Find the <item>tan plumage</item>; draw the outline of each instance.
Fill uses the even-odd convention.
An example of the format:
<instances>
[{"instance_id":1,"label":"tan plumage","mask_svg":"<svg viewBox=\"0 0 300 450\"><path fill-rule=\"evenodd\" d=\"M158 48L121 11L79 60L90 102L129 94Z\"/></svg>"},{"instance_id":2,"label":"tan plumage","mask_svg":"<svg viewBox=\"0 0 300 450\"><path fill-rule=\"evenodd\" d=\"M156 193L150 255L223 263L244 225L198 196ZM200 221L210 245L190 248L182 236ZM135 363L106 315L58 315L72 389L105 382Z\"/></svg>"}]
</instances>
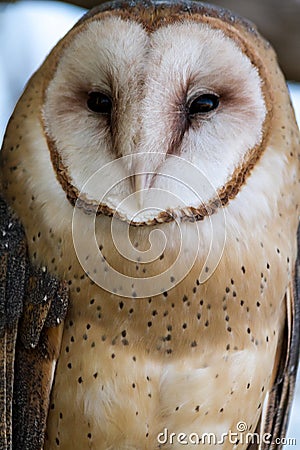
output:
<instances>
[{"instance_id":1,"label":"tan plumage","mask_svg":"<svg viewBox=\"0 0 300 450\"><path fill-rule=\"evenodd\" d=\"M192 434L237 432L237 423L244 421L250 432L272 432L273 438L284 435L296 369L298 329L295 323L297 304L295 292L296 237L299 215L299 134L285 84L273 51L250 24L225 11L197 3L172 3L139 2L135 5L119 3L93 10L60 42L30 81L9 123L1 156L2 195L19 217L25 229L30 262L69 284L70 304L65 321L46 333L56 333L51 369L43 369L47 380L59 354L53 385L47 381L45 398L52 390L44 449L158 449L160 432ZM136 251L146 252L149 247L150 234L157 226L166 236L166 247L153 262L143 263L146 253L135 254L126 239L127 230ZM101 199L100 211L96 219L96 239L102 255L95 256L90 236L93 231L89 212L96 212L101 190L120 176L124 181ZM100 92L112 101L112 111L95 113L86 104L91 92ZM191 112L195 100L208 93L221 102L209 113ZM131 262L117 252L111 231L112 213L117 217L116 232L127 254L134 254ZM76 255L72 233L73 206L79 197L80 206L75 219L81 233L75 241L80 254ZM213 448L228 449L247 449L246 442L233 443L227 438ZM145 295L143 280L161 274L171 266L170 272L150 283L153 295ZM119 165L114 164L86 186L87 180L106 164L122 157ZM144 193L118 209L118 204L140 188ZM181 186L179 178L198 188L197 196ZM212 227L214 231L213 258L207 262ZM173 443L160 444L162 448L178 449L183 446L175 438ZM182 238L180 266L172 267L180 248ZM153 251L160 246L160 238L154 234ZM112 273L111 268L130 278L125 280ZM195 263L188 267L195 250ZM179 197L178 202L167 191Z\"/></svg>"}]
</instances>

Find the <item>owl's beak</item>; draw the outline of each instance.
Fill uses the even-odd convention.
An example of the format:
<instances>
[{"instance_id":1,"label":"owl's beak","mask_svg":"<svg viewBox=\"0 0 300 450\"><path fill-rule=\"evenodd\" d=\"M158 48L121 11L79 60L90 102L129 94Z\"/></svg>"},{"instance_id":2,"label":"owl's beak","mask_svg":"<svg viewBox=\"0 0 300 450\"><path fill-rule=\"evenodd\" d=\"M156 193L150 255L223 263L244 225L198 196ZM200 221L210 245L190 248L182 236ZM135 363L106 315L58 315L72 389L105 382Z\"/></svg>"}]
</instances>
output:
<instances>
[{"instance_id":1,"label":"owl's beak","mask_svg":"<svg viewBox=\"0 0 300 450\"><path fill-rule=\"evenodd\" d=\"M132 192L136 194L136 197L138 208L141 209L144 207L145 195L151 187L158 170L158 168L162 163L167 155L161 152L154 153L153 151L148 153L144 153L136 154L131 169L132 177L131 175Z\"/></svg>"},{"instance_id":2,"label":"owl's beak","mask_svg":"<svg viewBox=\"0 0 300 450\"><path fill-rule=\"evenodd\" d=\"M145 173L140 173L132 176L132 187L133 191L136 195L139 210L143 208L143 203L145 190L148 189L149 185L149 174Z\"/></svg>"}]
</instances>

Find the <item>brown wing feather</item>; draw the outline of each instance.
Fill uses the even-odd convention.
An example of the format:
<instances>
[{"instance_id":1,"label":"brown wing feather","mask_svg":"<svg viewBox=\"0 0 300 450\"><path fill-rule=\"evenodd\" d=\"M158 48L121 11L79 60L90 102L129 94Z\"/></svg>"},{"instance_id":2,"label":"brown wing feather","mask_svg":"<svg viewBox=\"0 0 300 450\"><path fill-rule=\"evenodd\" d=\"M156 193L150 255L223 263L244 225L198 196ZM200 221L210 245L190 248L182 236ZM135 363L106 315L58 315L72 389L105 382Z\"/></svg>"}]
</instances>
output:
<instances>
[{"instance_id":1,"label":"brown wing feather","mask_svg":"<svg viewBox=\"0 0 300 450\"><path fill-rule=\"evenodd\" d=\"M281 353L280 362L273 387L269 397L266 418L263 433L267 433L272 436L270 444L263 444L261 448L264 450L282 449L283 444L275 443L275 439L281 440L285 437L293 398L299 358L300 338L300 291L299 287L300 265L299 254L295 269L293 279L289 286L286 294L287 314L287 318L283 342L281 348ZM298 232L298 250L300 241L300 226Z\"/></svg>"},{"instance_id":2,"label":"brown wing feather","mask_svg":"<svg viewBox=\"0 0 300 450\"><path fill-rule=\"evenodd\" d=\"M2 198L0 198L0 450L42 450L52 382L55 366L61 344L62 326L58 326L64 318L67 310L68 294L66 285L47 273L46 269L39 269L32 267L27 255L25 234L21 224Z\"/></svg>"},{"instance_id":3,"label":"brown wing feather","mask_svg":"<svg viewBox=\"0 0 300 450\"><path fill-rule=\"evenodd\" d=\"M53 378L53 374L60 346L62 331L62 327L54 328L44 329L41 334L39 343L34 349L26 348L19 340L17 346L16 353L13 410L13 450L21 450L43 449L44 436L49 405L50 394Z\"/></svg>"},{"instance_id":4,"label":"brown wing feather","mask_svg":"<svg viewBox=\"0 0 300 450\"><path fill-rule=\"evenodd\" d=\"M19 222L16 218L9 210L5 202L0 199L0 449L12 449L12 413L13 381L15 350L18 322L21 315L25 289L26 277L26 246L24 232Z\"/></svg>"}]
</instances>

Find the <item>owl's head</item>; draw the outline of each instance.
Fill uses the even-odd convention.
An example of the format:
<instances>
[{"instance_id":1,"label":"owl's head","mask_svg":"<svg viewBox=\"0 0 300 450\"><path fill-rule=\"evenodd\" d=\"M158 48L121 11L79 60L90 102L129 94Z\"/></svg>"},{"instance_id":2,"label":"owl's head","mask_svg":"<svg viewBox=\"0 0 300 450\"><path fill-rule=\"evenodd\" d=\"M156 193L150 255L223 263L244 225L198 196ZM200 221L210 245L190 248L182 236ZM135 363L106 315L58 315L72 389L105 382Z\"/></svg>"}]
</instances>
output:
<instances>
[{"instance_id":1,"label":"owl's head","mask_svg":"<svg viewBox=\"0 0 300 450\"><path fill-rule=\"evenodd\" d=\"M42 120L57 177L71 202L79 198L84 209L99 208L102 213L111 214L117 211L122 219L139 223L152 223L168 217L163 211L184 216L188 211L203 217L215 207L225 204L238 193L254 165L267 146L272 112L272 82L267 68L274 54L252 25L226 11L198 2L171 2L159 1L125 2L121 1L104 5L89 12L56 47L48 59L42 113Z\"/></svg>"}]
</instances>

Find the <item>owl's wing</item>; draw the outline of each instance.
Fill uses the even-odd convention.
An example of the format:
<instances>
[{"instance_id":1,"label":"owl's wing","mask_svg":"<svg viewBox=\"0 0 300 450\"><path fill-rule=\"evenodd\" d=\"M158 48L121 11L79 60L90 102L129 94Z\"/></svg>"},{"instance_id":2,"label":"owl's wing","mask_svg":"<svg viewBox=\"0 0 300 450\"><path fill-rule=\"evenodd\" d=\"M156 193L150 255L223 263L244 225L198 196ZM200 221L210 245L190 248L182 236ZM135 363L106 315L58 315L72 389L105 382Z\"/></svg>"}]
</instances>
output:
<instances>
[{"instance_id":1,"label":"owl's wing","mask_svg":"<svg viewBox=\"0 0 300 450\"><path fill-rule=\"evenodd\" d=\"M300 340L300 259L298 254L298 259L296 263L292 281L288 287L285 298L287 307L287 316L283 342L279 358L280 362L273 387L270 393L265 418L261 432L272 436L272 443L264 443L261 448L262 450L281 449L284 444L280 444L285 436L287 428L290 410L293 398L296 379L299 358ZM298 232L298 250L300 242L300 226Z\"/></svg>"},{"instance_id":2,"label":"owl's wing","mask_svg":"<svg viewBox=\"0 0 300 450\"><path fill-rule=\"evenodd\" d=\"M60 348L62 329L59 325L66 315L68 300L68 293L66 285L47 273L46 268L35 268L31 265L27 255L26 239L22 225L3 199L0 196L0 450L41 450L43 446L45 428L49 404L50 394L56 362Z\"/></svg>"}]
</instances>

